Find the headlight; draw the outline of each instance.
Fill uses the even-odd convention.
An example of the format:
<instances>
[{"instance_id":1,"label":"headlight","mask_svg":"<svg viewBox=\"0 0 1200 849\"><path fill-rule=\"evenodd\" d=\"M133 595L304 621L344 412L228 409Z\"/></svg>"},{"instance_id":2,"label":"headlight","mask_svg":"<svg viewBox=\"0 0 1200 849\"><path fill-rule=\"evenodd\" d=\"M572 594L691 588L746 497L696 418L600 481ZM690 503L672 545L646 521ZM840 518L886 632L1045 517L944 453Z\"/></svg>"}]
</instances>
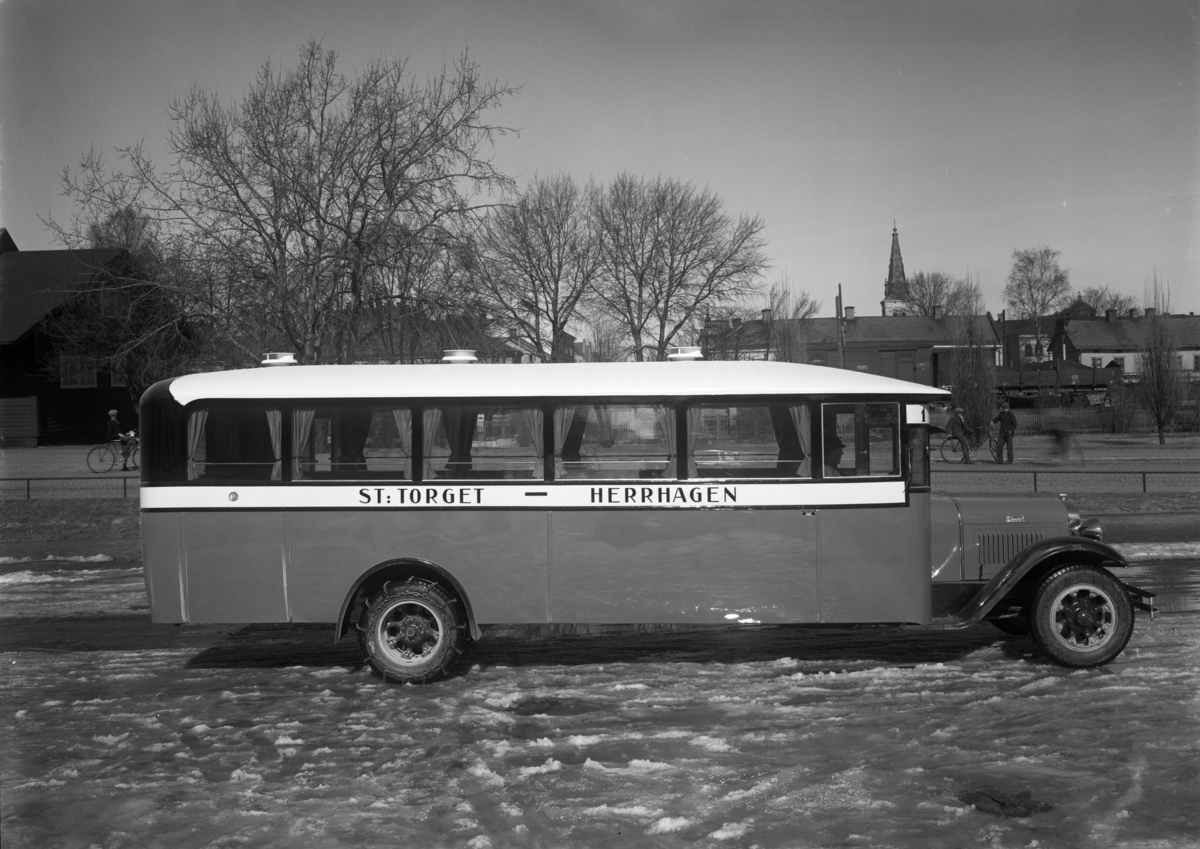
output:
<instances>
[{"instance_id":1,"label":"headlight","mask_svg":"<svg viewBox=\"0 0 1200 849\"><path fill-rule=\"evenodd\" d=\"M1096 518L1089 518L1081 523L1077 532L1081 536L1089 538L1098 541L1103 541L1103 532L1101 522Z\"/></svg>"}]
</instances>

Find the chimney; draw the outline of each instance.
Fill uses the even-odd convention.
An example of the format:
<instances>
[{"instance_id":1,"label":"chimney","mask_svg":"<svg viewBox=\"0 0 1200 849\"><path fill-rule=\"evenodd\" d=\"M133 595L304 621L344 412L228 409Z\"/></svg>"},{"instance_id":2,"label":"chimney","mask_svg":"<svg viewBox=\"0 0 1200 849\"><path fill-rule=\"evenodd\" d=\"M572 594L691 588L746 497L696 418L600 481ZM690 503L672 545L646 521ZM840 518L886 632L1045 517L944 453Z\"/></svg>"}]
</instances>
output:
<instances>
[{"instance_id":1,"label":"chimney","mask_svg":"<svg viewBox=\"0 0 1200 849\"><path fill-rule=\"evenodd\" d=\"M1132 318L1138 317L1139 313L1139 309L1137 307L1133 307L1128 310L1128 315Z\"/></svg>"},{"instance_id":2,"label":"chimney","mask_svg":"<svg viewBox=\"0 0 1200 849\"><path fill-rule=\"evenodd\" d=\"M846 306L843 308L844 316L845 320L855 320L855 307L851 306Z\"/></svg>"},{"instance_id":3,"label":"chimney","mask_svg":"<svg viewBox=\"0 0 1200 849\"><path fill-rule=\"evenodd\" d=\"M933 306L933 319L941 319L943 316L943 309L942 305L938 304Z\"/></svg>"},{"instance_id":4,"label":"chimney","mask_svg":"<svg viewBox=\"0 0 1200 849\"><path fill-rule=\"evenodd\" d=\"M1106 309L1105 316L1106 322L1111 323L1115 322L1117 319L1117 309Z\"/></svg>"},{"instance_id":5,"label":"chimney","mask_svg":"<svg viewBox=\"0 0 1200 849\"><path fill-rule=\"evenodd\" d=\"M764 308L761 313L761 317L764 322L772 320L772 310L769 308Z\"/></svg>"},{"instance_id":6,"label":"chimney","mask_svg":"<svg viewBox=\"0 0 1200 849\"><path fill-rule=\"evenodd\" d=\"M1145 308L1145 317L1150 318L1154 318L1157 312L1156 308ZM1131 310L1131 314L1136 311Z\"/></svg>"}]
</instances>

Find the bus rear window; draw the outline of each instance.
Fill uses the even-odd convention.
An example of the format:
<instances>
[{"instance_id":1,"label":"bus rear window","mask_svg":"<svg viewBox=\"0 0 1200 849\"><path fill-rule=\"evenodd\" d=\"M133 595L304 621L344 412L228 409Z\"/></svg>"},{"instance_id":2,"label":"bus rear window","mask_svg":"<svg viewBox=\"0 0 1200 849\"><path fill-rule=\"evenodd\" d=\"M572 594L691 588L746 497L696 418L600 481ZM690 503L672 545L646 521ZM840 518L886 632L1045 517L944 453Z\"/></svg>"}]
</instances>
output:
<instances>
[{"instance_id":1,"label":"bus rear window","mask_svg":"<svg viewBox=\"0 0 1200 849\"><path fill-rule=\"evenodd\" d=\"M412 413L406 408L379 408L364 406L296 408L292 414L293 480L403 480L412 478Z\"/></svg>"},{"instance_id":2,"label":"bus rear window","mask_svg":"<svg viewBox=\"0 0 1200 849\"><path fill-rule=\"evenodd\" d=\"M425 409L423 416L423 437L424 479L510 479L543 480L543 415L540 409L529 407L462 405L448 405Z\"/></svg>"},{"instance_id":3,"label":"bus rear window","mask_svg":"<svg viewBox=\"0 0 1200 849\"><path fill-rule=\"evenodd\" d=\"M214 481L281 480L282 452L282 414L279 409L260 406L216 406L192 411L188 418L188 479Z\"/></svg>"},{"instance_id":4,"label":"bus rear window","mask_svg":"<svg viewBox=\"0 0 1200 849\"><path fill-rule=\"evenodd\" d=\"M884 477L900 475L899 432L899 406L891 403L823 404L822 416L824 463L824 477Z\"/></svg>"},{"instance_id":5,"label":"bus rear window","mask_svg":"<svg viewBox=\"0 0 1200 849\"><path fill-rule=\"evenodd\" d=\"M811 422L809 408L804 405L772 404L739 404L735 405L699 405L691 407L688 414L689 450L689 477L705 478L722 477L761 478L807 478L811 476Z\"/></svg>"},{"instance_id":6,"label":"bus rear window","mask_svg":"<svg viewBox=\"0 0 1200 849\"><path fill-rule=\"evenodd\" d=\"M674 460L676 453L676 422L674 409L665 405L584 405L556 408L554 425L556 477L560 479L613 479L676 478Z\"/></svg>"}]
</instances>

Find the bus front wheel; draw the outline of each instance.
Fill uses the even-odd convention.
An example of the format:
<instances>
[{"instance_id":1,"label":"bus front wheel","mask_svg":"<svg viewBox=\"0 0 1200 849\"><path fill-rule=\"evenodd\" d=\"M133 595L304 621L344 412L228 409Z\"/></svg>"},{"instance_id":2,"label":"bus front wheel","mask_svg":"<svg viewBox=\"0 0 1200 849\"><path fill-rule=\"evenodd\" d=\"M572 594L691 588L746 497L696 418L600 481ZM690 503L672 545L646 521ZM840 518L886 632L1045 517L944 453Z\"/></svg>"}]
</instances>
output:
<instances>
[{"instance_id":1,"label":"bus front wheel","mask_svg":"<svg viewBox=\"0 0 1200 849\"><path fill-rule=\"evenodd\" d=\"M419 683L442 677L461 652L465 643L465 624L458 605L438 584L411 578L403 582L388 582L370 599L359 626L359 640L365 656L374 670L386 680L402 683Z\"/></svg>"},{"instance_id":2,"label":"bus front wheel","mask_svg":"<svg viewBox=\"0 0 1200 849\"><path fill-rule=\"evenodd\" d=\"M1079 668L1099 666L1110 661L1124 649L1132 634L1134 613L1128 594L1122 584L1105 569L1088 565L1079 564L1062 567L1048 574L1036 591L1028 611L1030 634L1039 648L1058 664Z\"/></svg>"}]
</instances>

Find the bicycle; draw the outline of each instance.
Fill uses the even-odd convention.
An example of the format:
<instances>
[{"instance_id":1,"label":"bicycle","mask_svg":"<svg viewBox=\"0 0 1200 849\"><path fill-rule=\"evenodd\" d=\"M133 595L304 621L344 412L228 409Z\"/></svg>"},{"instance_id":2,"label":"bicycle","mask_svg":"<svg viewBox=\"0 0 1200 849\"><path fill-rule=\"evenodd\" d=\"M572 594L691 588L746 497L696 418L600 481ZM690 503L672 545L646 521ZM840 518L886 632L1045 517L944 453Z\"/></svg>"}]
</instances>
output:
<instances>
[{"instance_id":1,"label":"bicycle","mask_svg":"<svg viewBox=\"0 0 1200 849\"><path fill-rule=\"evenodd\" d=\"M991 457L996 459L998 445L997 440L989 427L979 427L966 430L967 439L973 455L982 447L986 446ZM940 451L943 461L950 463L964 463L967 459L963 453L961 444L957 438L952 435L947 435L941 444Z\"/></svg>"},{"instance_id":2,"label":"bicycle","mask_svg":"<svg viewBox=\"0 0 1200 849\"><path fill-rule=\"evenodd\" d=\"M104 473L112 470L118 460L122 458L123 446L116 442L110 442L92 447L87 456L87 464L92 473ZM140 442L135 434L131 433L132 443L124 463L132 471L138 471L140 462Z\"/></svg>"}]
</instances>

